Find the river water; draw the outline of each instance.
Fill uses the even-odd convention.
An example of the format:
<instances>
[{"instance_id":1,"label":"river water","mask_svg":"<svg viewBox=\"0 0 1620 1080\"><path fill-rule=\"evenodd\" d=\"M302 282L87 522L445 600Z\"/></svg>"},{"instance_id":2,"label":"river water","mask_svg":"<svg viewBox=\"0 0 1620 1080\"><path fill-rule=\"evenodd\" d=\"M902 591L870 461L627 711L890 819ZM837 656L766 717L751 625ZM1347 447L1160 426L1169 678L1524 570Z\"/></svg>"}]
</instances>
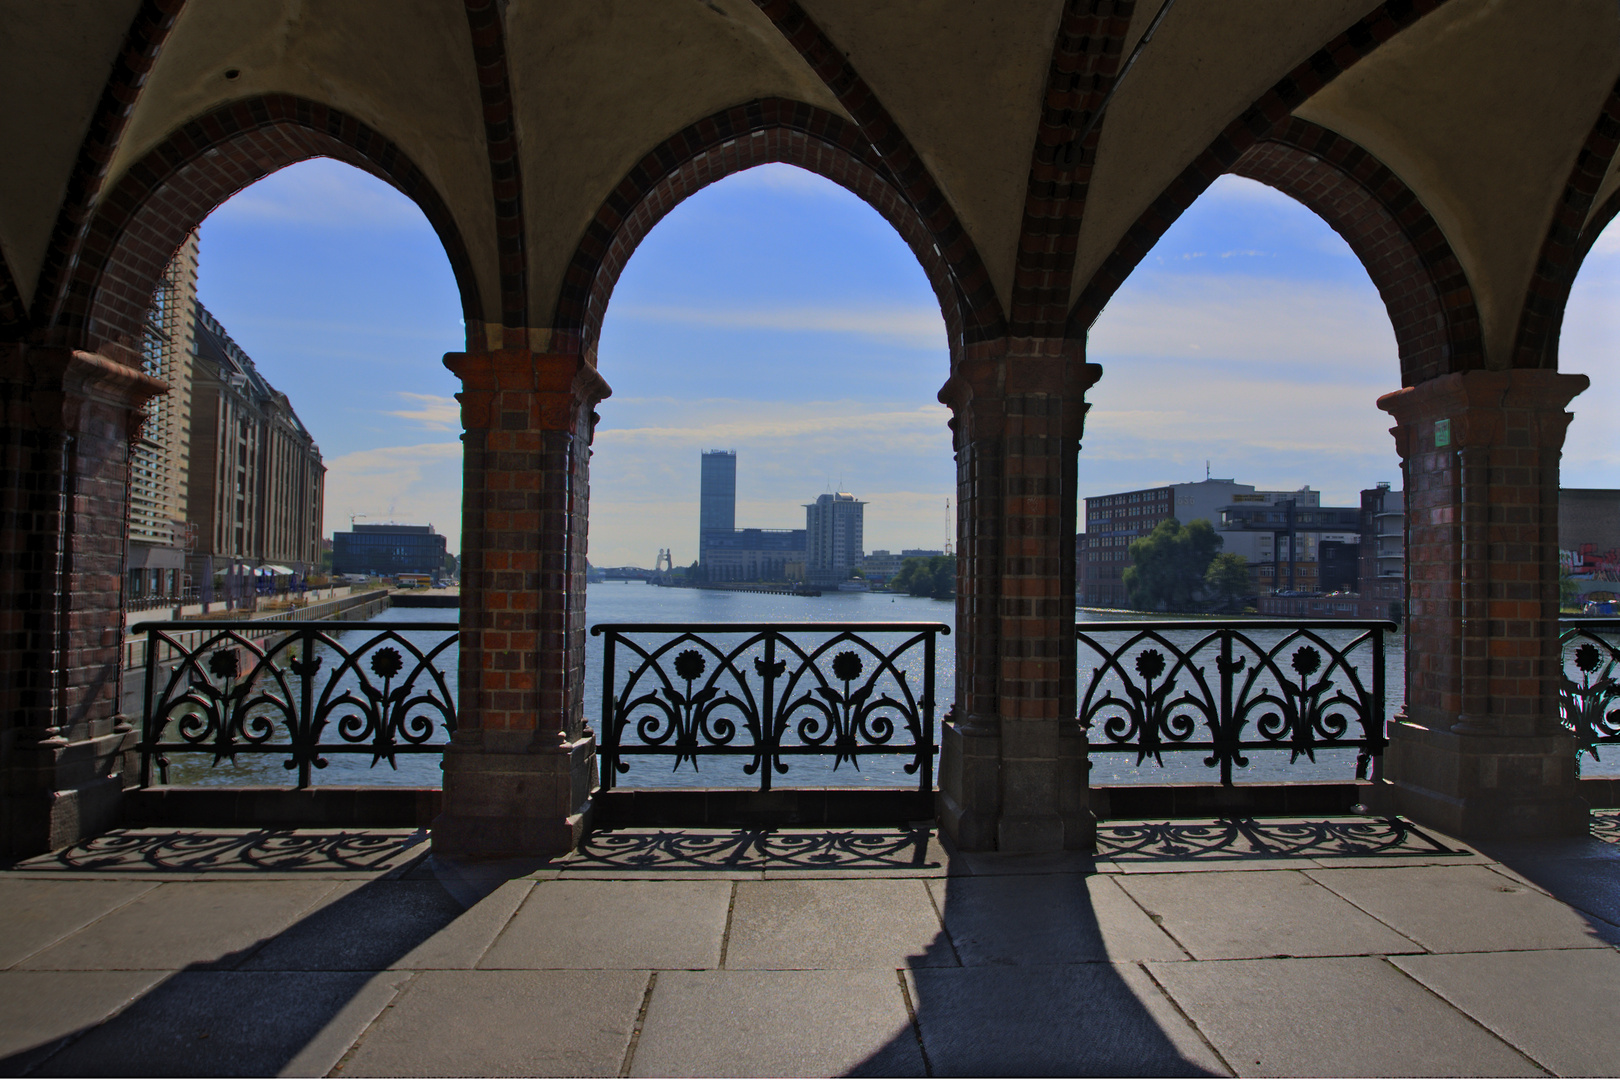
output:
<instances>
[{"instance_id":1,"label":"river water","mask_svg":"<svg viewBox=\"0 0 1620 1080\"><path fill-rule=\"evenodd\" d=\"M589 623L864 622L939 622L954 627L954 603L875 593L838 593L809 597L653 587L639 582L608 582L591 585L587 596ZM329 754L327 767L315 771L316 784L391 784L436 787L442 780L438 754L397 755L397 769L384 761L372 767L370 754ZM1093 751L1092 784L1173 783L1217 783L1220 775L1196 752L1165 753L1162 768L1150 760L1138 768L1134 754ZM790 757L788 774L777 777L776 786L916 785L916 777L905 774L897 756L861 755L856 769L847 763L835 770L819 757ZM200 784L290 784L292 774L282 767L283 755L239 754L236 761L212 765L212 754L171 754L170 782ZM674 770L666 758L631 758L631 771L620 775L619 784L626 787L710 786L757 786L757 778L743 775L741 758L702 757L696 772L689 762ZM1335 782L1354 777L1354 750L1317 750L1315 762L1289 763L1287 751L1252 751L1249 766L1233 772L1237 784L1288 781ZM600 724L603 639L588 636L584 715L594 728ZM1399 708L1404 687L1404 639L1397 635L1387 640L1387 704L1390 715ZM940 716L954 697L955 636L940 639L936 673ZM455 626L455 610L392 608L370 620L379 628L398 622L432 622ZM1614 764L1584 761L1584 775L1612 775L1620 771ZM1081 622L1136 621L1131 616L1077 613ZM453 645L443 663L452 695L455 689L455 654ZM409 634L424 649L438 643L440 631ZM353 630L345 637L358 640L365 633ZM1179 632L1188 643L1195 632Z\"/></svg>"}]
</instances>

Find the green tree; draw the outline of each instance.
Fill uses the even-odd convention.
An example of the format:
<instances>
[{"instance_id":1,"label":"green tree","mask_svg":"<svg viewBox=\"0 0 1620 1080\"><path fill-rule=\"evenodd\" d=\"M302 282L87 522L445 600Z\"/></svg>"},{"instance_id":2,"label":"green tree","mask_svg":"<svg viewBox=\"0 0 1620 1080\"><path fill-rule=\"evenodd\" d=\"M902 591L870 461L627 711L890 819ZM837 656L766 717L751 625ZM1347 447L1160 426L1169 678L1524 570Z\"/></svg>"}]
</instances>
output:
<instances>
[{"instance_id":1,"label":"green tree","mask_svg":"<svg viewBox=\"0 0 1620 1080\"><path fill-rule=\"evenodd\" d=\"M1579 591L1575 580L1567 568L1561 567L1559 578L1560 600L1560 608L1565 611L1580 610Z\"/></svg>"},{"instance_id":2,"label":"green tree","mask_svg":"<svg viewBox=\"0 0 1620 1080\"><path fill-rule=\"evenodd\" d=\"M1251 580L1247 562L1241 555L1225 552L1213 556L1205 573L1205 585L1210 596L1224 610L1232 610L1240 600L1251 594Z\"/></svg>"},{"instance_id":3,"label":"green tree","mask_svg":"<svg viewBox=\"0 0 1620 1080\"><path fill-rule=\"evenodd\" d=\"M1206 585L1205 576L1213 558L1224 542L1208 520L1198 519L1184 526L1175 517L1161 521L1149 536L1134 541L1128 549L1132 565L1125 570L1123 578L1131 606L1137 610L1154 611L1188 611L1198 605Z\"/></svg>"},{"instance_id":4,"label":"green tree","mask_svg":"<svg viewBox=\"0 0 1620 1080\"><path fill-rule=\"evenodd\" d=\"M938 599L949 599L955 595L956 577L956 556L935 556L926 558L920 557L906 558L890 586L893 591L902 591L914 596Z\"/></svg>"}]
</instances>

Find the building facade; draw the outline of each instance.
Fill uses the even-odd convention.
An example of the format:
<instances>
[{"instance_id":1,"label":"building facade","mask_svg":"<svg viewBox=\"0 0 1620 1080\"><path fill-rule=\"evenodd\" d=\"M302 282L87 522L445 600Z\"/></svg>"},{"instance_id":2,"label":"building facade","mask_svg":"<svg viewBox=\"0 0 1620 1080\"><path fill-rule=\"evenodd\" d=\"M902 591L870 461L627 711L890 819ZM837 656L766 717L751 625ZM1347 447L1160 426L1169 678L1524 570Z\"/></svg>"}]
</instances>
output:
<instances>
[{"instance_id":1,"label":"building facade","mask_svg":"<svg viewBox=\"0 0 1620 1080\"><path fill-rule=\"evenodd\" d=\"M806 530L790 530L745 528L705 534L706 552L704 565L709 582L797 580L789 573L790 565L802 565L805 558Z\"/></svg>"},{"instance_id":2,"label":"building facade","mask_svg":"<svg viewBox=\"0 0 1620 1080\"><path fill-rule=\"evenodd\" d=\"M849 579L861 561L863 554L864 503L850 493L822 494L813 504L806 504L806 556L808 581L813 584L835 584Z\"/></svg>"},{"instance_id":3,"label":"building facade","mask_svg":"<svg viewBox=\"0 0 1620 1080\"><path fill-rule=\"evenodd\" d=\"M711 450L702 452L700 480L699 564L707 567L709 560L709 543L711 538L728 536L735 531L736 469L736 450Z\"/></svg>"},{"instance_id":4,"label":"building facade","mask_svg":"<svg viewBox=\"0 0 1620 1080\"><path fill-rule=\"evenodd\" d=\"M435 531L433 525L354 524L349 532L334 532L333 537L333 573L338 574L362 574L390 577L405 573L433 575L437 579L446 569L447 539Z\"/></svg>"},{"instance_id":5,"label":"building facade","mask_svg":"<svg viewBox=\"0 0 1620 1080\"><path fill-rule=\"evenodd\" d=\"M285 396L265 380L255 364L202 304L195 304L190 467L188 477L188 506L196 544L188 564L199 587L232 566L279 565L302 576L321 563L325 467L318 447Z\"/></svg>"}]
</instances>

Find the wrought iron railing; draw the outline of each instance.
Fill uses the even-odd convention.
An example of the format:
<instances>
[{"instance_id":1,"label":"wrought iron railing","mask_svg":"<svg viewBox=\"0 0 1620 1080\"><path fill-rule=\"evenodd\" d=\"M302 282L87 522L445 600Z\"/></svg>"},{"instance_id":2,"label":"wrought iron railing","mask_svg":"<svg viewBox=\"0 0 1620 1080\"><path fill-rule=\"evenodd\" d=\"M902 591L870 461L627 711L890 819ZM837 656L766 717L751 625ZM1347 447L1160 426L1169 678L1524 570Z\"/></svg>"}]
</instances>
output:
<instances>
[{"instance_id":1,"label":"wrought iron railing","mask_svg":"<svg viewBox=\"0 0 1620 1080\"><path fill-rule=\"evenodd\" d=\"M626 759L647 754L674 760L671 768L700 770L700 759L712 756L742 757L744 774L757 778L760 791L771 791L774 776L789 772L788 759L806 755L831 757L834 771L846 762L857 768L862 755L899 755L924 794L932 789L935 748L936 641L951 630L940 623L806 623L756 624L596 624L590 633L604 638L602 700L599 747L601 787L610 789L631 766Z\"/></svg>"},{"instance_id":2,"label":"wrought iron railing","mask_svg":"<svg viewBox=\"0 0 1620 1080\"><path fill-rule=\"evenodd\" d=\"M1088 730L1089 754L1134 753L1138 767L1149 760L1163 767L1165 752L1203 753L1205 766L1220 769L1221 785L1233 786L1233 769L1248 767L1250 750L1288 751L1290 764L1303 757L1314 763L1318 749L1355 748L1357 779L1366 779L1385 746L1385 634L1397 628L1389 622L1243 620L1240 624L1198 621L1087 623L1078 624L1078 720Z\"/></svg>"},{"instance_id":3,"label":"wrought iron railing","mask_svg":"<svg viewBox=\"0 0 1620 1080\"><path fill-rule=\"evenodd\" d=\"M372 767L384 761L397 769L397 754L439 753L456 724L455 697L437 660L458 641L458 629L434 622L375 623L327 621L307 623L255 621L204 623L146 622L132 628L145 636L145 710L139 746L142 784L151 784L154 765L162 782L167 783L170 753L198 752L212 756L213 766L241 755L284 755L284 768L296 771L299 788L310 786L313 769L326 768L328 754L372 755ZM424 647L406 635L422 631L436 632L438 639ZM338 635L357 631L364 636L346 641Z\"/></svg>"},{"instance_id":4,"label":"wrought iron railing","mask_svg":"<svg viewBox=\"0 0 1620 1080\"><path fill-rule=\"evenodd\" d=\"M1620 619L1586 619L1565 619L1560 621L1560 720L1577 740L1576 760L1584 753L1599 761L1599 745L1620 743L1620 685L1615 676L1620 657Z\"/></svg>"}]
</instances>

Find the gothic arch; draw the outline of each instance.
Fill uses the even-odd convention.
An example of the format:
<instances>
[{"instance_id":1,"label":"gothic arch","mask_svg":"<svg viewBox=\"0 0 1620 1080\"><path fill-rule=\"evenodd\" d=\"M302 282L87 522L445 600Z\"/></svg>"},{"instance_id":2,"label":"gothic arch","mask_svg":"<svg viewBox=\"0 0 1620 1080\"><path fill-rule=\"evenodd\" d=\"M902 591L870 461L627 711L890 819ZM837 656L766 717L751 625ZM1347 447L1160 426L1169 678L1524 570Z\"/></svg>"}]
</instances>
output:
<instances>
[{"instance_id":1,"label":"gothic arch","mask_svg":"<svg viewBox=\"0 0 1620 1080\"><path fill-rule=\"evenodd\" d=\"M189 231L230 196L281 167L319 156L334 158L373 174L411 198L429 220L444 247L459 287L469 338L481 337L483 311L468 251L447 204L423 174L396 144L350 115L320 103L289 95L263 95L222 106L185 124L138 162L98 202L85 233L79 259L43 326L49 342L87 349L138 347L147 308L160 274Z\"/></svg>"},{"instance_id":2,"label":"gothic arch","mask_svg":"<svg viewBox=\"0 0 1620 1080\"><path fill-rule=\"evenodd\" d=\"M804 103L772 98L752 101L715 114L683 129L642 158L601 205L573 254L560 291L552 324L557 334L556 350L593 355L610 295L631 255L649 231L684 199L711 183L763 163L788 163L821 175L861 197L895 227L919 260L939 300L946 323L953 362L963 344L998 334L1001 323L999 308L985 302L978 282L984 268L964 233L954 245L942 246L930 222L857 128L833 114Z\"/></svg>"}]
</instances>

